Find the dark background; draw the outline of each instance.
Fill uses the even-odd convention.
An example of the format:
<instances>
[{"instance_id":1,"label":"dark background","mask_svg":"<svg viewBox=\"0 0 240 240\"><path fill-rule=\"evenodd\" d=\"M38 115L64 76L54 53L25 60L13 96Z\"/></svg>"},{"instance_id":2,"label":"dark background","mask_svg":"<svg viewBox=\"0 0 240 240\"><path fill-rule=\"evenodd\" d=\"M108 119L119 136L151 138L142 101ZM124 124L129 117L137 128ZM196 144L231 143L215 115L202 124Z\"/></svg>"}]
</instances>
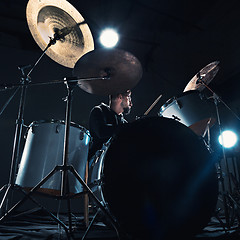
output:
<instances>
[{"instance_id":1,"label":"dark background","mask_svg":"<svg viewBox=\"0 0 240 240\"><path fill-rule=\"evenodd\" d=\"M72 0L70 2L86 20L91 30L96 48L100 47L98 40L99 34L102 29L109 26L117 29L120 35L120 40L117 47L133 54L140 60L143 68L143 77L133 91L132 99L134 106L131 115L127 116L129 121L133 121L136 116L141 116L161 93L163 96L148 116L156 116L160 108L166 101L174 96L181 95L185 87L195 74L208 64L216 60L220 61L220 70L209 85L224 101L235 114L240 115L239 94L240 85L239 81L240 75L240 4L238 0L204 0L200 1L186 0L123 0L119 1L111 0L90 0L86 1ZM0 60L1 72L0 83L19 83L21 76L18 65L34 64L42 52L32 37L27 24L25 11L28 0L1 0L0 5L0 48L1 56ZM67 95L65 84L53 84L55 85L34 86L28 87L24 118L24 124L28 125L33 121L37 121L49 119L65 120L65 103L62 99ZM9 104L0 117L0 159L1 163L0 174L0 185L7 183L9 174L15 127L20 97L19 91ZM79 88L74 91L74 97L72 117L72 121L88 129L88 118L91 108L102 101L107 101L107 97L87 93ZM32 82L42 82L61 79L72 74L72 69L64 67L45 55L31 74ZM232 128L239 131L240 125L239 120L222 104L218 104L223 128ZM15 89L0 91L0 107L4 106Z\"/></svg>"}]
</instances>

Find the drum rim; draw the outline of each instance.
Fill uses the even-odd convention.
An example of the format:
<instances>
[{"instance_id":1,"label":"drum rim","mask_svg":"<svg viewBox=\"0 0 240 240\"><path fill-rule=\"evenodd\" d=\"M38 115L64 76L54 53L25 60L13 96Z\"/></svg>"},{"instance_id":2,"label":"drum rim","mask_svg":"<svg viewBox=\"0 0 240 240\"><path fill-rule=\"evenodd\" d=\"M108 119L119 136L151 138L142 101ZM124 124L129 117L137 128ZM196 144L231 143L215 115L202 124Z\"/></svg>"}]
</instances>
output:
<instances>
[{"instance_id":1,"label":"drum rim","mask_svg":"<svg viewBox=\"0 0 240 240\"><path fill-rule=\"evenodd\" d=\"M56 123L60 124L65 125L65 120L48 119L47 119L43 120L37 120L33 121L29 124L28 129L33 128L31 127L35 126L45 123ZM78 128L84 131L84 133L85 133L91 138L92 138L90 134L89 130L88 130L84 127L79 124L75 123L76 122L71 122L70 125L71 126Z\"/></svg>"},{"instance_id":2,"label":"drum rim","mask_svg":"<svg viewBox=\"0 0 240 240\"><path fill-rule=\"evenodd\" d=\"M167 100L161 107L159 111L159 115L163 115L161 114L175 102L173 101L175 101L182 97L192 94L197 93L195 94L200 94L200 91L198 90L190 90L188 91L187 91L177 95L178 96L174 96Z\"/></svg>"}]
</instances>

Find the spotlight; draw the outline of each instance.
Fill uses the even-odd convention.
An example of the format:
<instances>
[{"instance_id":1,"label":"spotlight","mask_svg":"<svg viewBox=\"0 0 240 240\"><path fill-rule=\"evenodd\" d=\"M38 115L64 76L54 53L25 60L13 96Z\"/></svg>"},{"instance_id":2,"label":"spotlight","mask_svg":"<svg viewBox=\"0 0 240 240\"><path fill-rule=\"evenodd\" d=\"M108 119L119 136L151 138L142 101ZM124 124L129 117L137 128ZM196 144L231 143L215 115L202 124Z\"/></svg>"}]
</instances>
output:
<instances>
[{"instance_id":1,"label":"spotlight","mask_svg":"<svg viewBox=\"0 0 240 240\"><path fill-rule=\"evenodd\" d=\"M228 130L225 131L224 130L220 136L219 136L218 140L221 145L226 148L230 148L234 146L236 143L238 139L236 134L232 131Z\"/></svg>"},{"instance_id":2,"label":"spotlight","mask_svg":"<svg viewBox=\"0 0 240 240\"><path fill-rule=\"evenodd\" d=\"M108 29L103 30L100 36L100 41L102 45L108 48L110 48L114 47L117 43L119 39L119 37L116 31L112 29L108 28Z\"/></svg>"}]
</instances>

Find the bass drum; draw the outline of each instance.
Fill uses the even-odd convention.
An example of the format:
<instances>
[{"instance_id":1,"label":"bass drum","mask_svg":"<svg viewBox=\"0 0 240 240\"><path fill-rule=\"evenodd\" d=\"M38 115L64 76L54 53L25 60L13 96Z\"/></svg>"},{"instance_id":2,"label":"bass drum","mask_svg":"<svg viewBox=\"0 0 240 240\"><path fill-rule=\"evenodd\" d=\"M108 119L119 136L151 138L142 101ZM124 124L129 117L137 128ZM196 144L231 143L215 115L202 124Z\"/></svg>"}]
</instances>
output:
<instances>
[{"instance_id":1,"label":"bass drum","mask_svg":"<svg viewBox=\"0 0 240 240\"><path fill-rule=\"evenodd\" d=\"M43 121L36 121L30 124L27 132L25 145L23 151L16 180L16 184L28 190L32 188L36 185L53 170L55 166L63 164L64 137L65 133L65 121L57 120L46 121L42 120ZM68 165L72 165L81 177L84 179L85 175L89 146L91 138L89 133L85 128L74 123L71 123L70 127L69 142L69 148ZM38 191L52 195L60 195L61 176L61 172L57 171L54 175L50 177L46 183L44 183ZM83 188L76 178L69 174L69 185L70 187L69 192L73 194L78 193L83 191Z\"/></svg>"},{"instance_id":2,"label":"bass drum","mask_svg":"<svg viewBox=\"0 0 240 240\"><path fill-rule=\"evenodd\" d=\"M91 177L90 182L94 183L94 175L97 183L102 182L97 189L93 187L94 191L108 207L109 210L117 220L124 231L129 234L135 239L171 239L181 236L185 239L194 235L202 230L208 223L214 212L218 196L218 184L217 175L215 171L215 163L202 141L188 128L184 125L172 119L156 117L157 118L144 118L127 125L113 140L106 150L105 148L92 166L90 167Z\"/></svg>"}]
</instances>

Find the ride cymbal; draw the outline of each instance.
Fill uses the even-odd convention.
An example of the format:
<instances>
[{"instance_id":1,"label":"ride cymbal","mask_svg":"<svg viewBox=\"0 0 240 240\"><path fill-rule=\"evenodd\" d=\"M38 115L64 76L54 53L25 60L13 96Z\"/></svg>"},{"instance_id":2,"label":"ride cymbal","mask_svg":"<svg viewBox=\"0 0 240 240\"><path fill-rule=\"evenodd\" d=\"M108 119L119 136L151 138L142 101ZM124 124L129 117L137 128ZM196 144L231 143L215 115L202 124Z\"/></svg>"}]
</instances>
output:
<instances>
[{"instance_id":1,"label":"ride cymbal","mask_svg":"<svg viewBox=\"0 0 240 240\"><path fill-rule=\"evenodd\" d=\"M217 73L219 69L219 65L218 67L219 61L214 61L206 66L197 73L189 82L185 88L183 92L184 92L192 90L197 90L201 91L205 88L204 84L207 85L210 83Z\"/></svg>"},{"instance_id":2,"label":"ride cymbal","mask_svg":"<svg viewBox=\"0 0 240 240\"><path fill-rule=\"evenodd\" d=\"M94 49L94 43L91 32L83 17L81 15L71 4L64 0L29 0L26 11L27 22L31 33L34 39L41 49L45 51L51 39L53 44L47 49L46 54L56 62L66 67L73 68L78 59L86 53Z\"/></svg>"},{"instance_id":3,"label":"ride cymbal","mask_svg":"<svg viewBox=\"0 0 240 240\"><path fill-rule=\"evenodd\" d=\"M73 75L80 79L78 83L80 88L87 92L92 94L103 95L107 95L121 93L136 86L138 82L142 76L142 67L140 62L135 56L128 52L123 50L117 49L99 49L89 52L79 59L74 68ZM81 80L81 78L95 78L98 77L105 77L108 79L86 80Z\"/></svg>"}]
</instances>

